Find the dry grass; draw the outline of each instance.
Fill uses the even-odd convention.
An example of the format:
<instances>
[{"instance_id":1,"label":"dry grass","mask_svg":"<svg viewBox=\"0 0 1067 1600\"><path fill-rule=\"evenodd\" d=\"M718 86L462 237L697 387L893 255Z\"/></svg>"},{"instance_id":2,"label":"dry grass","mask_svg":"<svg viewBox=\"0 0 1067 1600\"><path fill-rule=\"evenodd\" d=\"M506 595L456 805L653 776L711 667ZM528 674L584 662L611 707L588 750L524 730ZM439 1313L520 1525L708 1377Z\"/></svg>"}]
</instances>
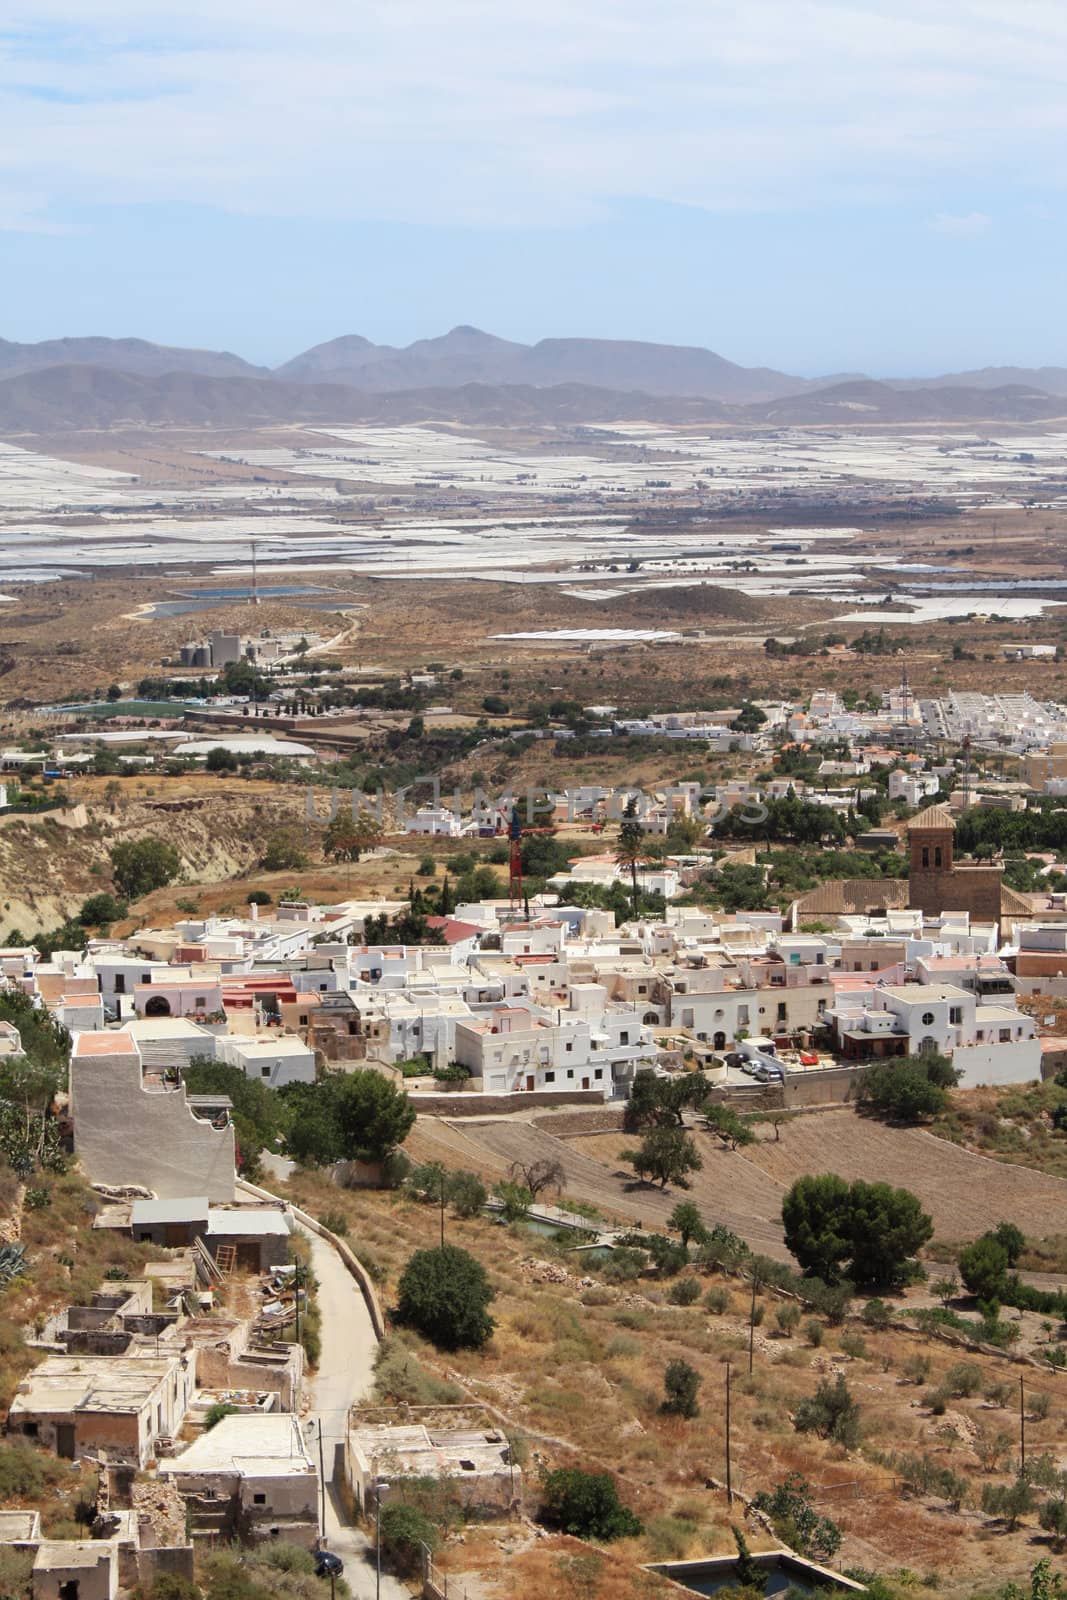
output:
<instances>
[{"instance_id":1,"label":"dry grass","mask_svg":"<svg viewBox=\"0 0 1067 1600\"><path fill-rule=\"evenodd\" d=\"M906 1498L870 1451L924 1452L979 1484L986 1479L974 1446L977 1428L1013 1429L1011 1413L978 1398L953 1400L947 1417L932 1417L921 1395L942 1381L960 1353L900 1330L864 1334L867 1355L851 1360L841 1349L841 1331L828 1330L822 1348L773 1333L773 1299L757 1337L754 1373L747 1376L746 1330L739 1306L717 1318L701 1308L672 1307L654 1282L591 1291L567 1257L548 1241L478 1221L449 1220L449 1237L482 1260L496 1290L497 1333L485 1351L440 1357L416 1338L402 1336L426 1366L499 1408L528 1437L533 1453L526 1480L535 1505L537 1466L574 1463L615 1473L623 1499L644 1519L646 1534L612 1553L625 1565L729 1549L729 1515L723 1492L708 1484L725 1476L724 1361L733 1361L734 1484L751 1494L797 1469L817 1488L819 1507L837 1520L847 1536L838 1563L939 1572L947 1592L966 1592L987 1573L991 1536L1002 1577L1023 1576L1035 1559L1033 1518L1014 1535L991 1531L975 1509L952 1515L935 1497ZM368 1245L386 1268L385 1304L410 1252L436 1243L437 1215L399 1196L340 1191L318 1176L301 1174L291 1187L313 1211L340 1206L349 1218L349 1236ZM861 1409L865 1447L853 1454L793 1430L789 1414L825 1373L843 1369ZM680 1355L702 1374L701 1417L693 1424L659 1414L664 1367ZM1027 1426L1031 1451L1055 1450L1067 1407L1067 1380L1051 1374L1034 1379L1053 1396L1050 1417ZM1014 1380L1009 1362L978 1356L985 1387ZM925 1351L931 1364L923 1389L906 1380L907 1357ZM564 1283L529 1264L533 1259L569 1269ZM475 1569L466 1547L449 1554L456 1571Z\"/></svg>"}]
</instances>

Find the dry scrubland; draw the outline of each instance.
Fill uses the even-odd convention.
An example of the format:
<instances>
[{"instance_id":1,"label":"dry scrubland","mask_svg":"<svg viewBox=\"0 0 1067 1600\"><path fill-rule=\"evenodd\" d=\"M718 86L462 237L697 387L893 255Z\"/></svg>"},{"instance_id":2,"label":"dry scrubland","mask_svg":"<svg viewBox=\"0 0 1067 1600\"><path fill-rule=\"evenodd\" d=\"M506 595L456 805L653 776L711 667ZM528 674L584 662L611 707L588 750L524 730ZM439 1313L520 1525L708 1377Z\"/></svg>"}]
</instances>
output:
<instances>
[{"instance_id":1,"label":"dry scrubland","mask_svg":"<svg viewBox=\"0 0 1067 1600\"><path fill-rule=\"evenodd\" d=\"M776 1332L776 1299L761 1294L753 1374L747 1375L748 1286L713 1274L701 1275L701 1290L725 1289L723 1310L674 1307L654 1282L606 1286L549 1243L515 1229L449 1219L449 1239L473 1252L485 1265L496 1291L497 1332L485 1352L442 1356L409 1334L387 1359L393 1393L441 1398L427 1372L495 1405L528 1437L530 1504L535 1505L538 1464L578 1464L615 1473L622 1495L647 1524L644 1537L615 1546L602 1594L621 1600L646 1592L625 1565L732 1550L731 1517L720 1483L724 1474L724 1362L734 1363L733 1426L735 1485L751 1495L797 1470L816 1486L818 1509L833 1516L846 1535L836 1564L937 1575L942 1593L968 1595L1025 1574L1047 1547L1031 1516L1012 1534L976 1511L983 1481L1004 1480L1017 1422L1009 1408L1017 1394L1017 1369L1004 1359L966 1355L982 1374L975 1395L950 1400L944 1416L933 1416L922 1395L961 1361L961 1353L899 1330L877 1333L820 1327L821 1346L806 1329L787 1337ZM350 1240L377 1272L387 1305L409 1253L437 1243L437 1211L394 1195L340 1191L322 1177L297 1173L290 1188L312 1212L344 1212ZM823 1376L842 1370L861 1409L862 1447L851 1452L794 1431L790 1413ZM555 1558L549 1549L506 1555L484 1536L447 1546L443 1563L455 1573L483 1569L487 1594L503 1599L519 1593L518 1572L543 1580ZM872 1459L874 1452L924 1454L968 1480L970 1503L957 1513L934 1495L902 1492L894 1469ZM659 1414L664 1367L681 1356L702 1374L701 1416L691 1423ZM1028 1449L1054 1452L1062 1434L1067 1378L1034 1373L1034 1388L1049 1394L1049 1415L1028 1424ZM502 1539L506 1552L520 1549L525 1541L517 1532ZM753 1524L752 1544L767 1547L771 1539ZM930 1363L916 1383L916 1356Z\"/></svg>"}]
</instances>

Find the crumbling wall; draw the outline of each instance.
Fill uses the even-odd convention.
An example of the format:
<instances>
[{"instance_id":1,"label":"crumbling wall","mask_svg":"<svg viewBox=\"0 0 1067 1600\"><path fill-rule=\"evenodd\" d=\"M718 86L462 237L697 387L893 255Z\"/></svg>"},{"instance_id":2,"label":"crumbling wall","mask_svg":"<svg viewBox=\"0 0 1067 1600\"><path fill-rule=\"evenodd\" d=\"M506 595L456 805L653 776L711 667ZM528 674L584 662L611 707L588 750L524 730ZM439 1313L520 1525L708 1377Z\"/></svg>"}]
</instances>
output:
<instances>
[{"instance_id":1,"label":"crumbling wall","mask_svg":"<svg viewBox=\"0 0 1067 1600\"><path fill-rule=\"evenodd\" d=\"M91 1182L111 1185L138 1184L154 1191L161 1199L203 1195L215 1203L234 1199L235 1153L233 1126L220 1129L195 1117L187 1107L184 1086L168 1092L143 1089L140 1056L135 1052L80 1056L76 1050L70 1062L71 1102L76 1155Z\"/></svg>"}]
</instances>

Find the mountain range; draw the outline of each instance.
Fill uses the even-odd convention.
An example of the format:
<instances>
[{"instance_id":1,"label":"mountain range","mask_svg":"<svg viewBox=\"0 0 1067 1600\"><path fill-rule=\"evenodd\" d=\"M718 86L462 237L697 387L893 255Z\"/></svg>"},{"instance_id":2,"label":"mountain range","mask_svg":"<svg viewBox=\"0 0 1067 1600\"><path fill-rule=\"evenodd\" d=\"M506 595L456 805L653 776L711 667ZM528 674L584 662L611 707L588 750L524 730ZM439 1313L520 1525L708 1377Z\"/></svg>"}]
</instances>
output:
<instances>
[{"instance_id":1,"label":"mountain range","mask_svg":"<svg viewBox=\"0 0 1067 1600\"><path fill-rule=\"evenodd\" d=\"M0 340L0 428L9 433L144 423L255 425L265 423L440 420L503 424L603 422L634 417L660 422L717 421L778 425L877 422L1046 420L1067 415L1067 367L993 367L923 379L874 380L854 373L807 380L771 368L745 368L701 347L583 338L549 338L528 346L461 325L445 335L394 348L351 334L315 346L275 369L252 365L233 353L163 346L139 339L65 338L26 344Z\"/></svg>"}]
</instances>

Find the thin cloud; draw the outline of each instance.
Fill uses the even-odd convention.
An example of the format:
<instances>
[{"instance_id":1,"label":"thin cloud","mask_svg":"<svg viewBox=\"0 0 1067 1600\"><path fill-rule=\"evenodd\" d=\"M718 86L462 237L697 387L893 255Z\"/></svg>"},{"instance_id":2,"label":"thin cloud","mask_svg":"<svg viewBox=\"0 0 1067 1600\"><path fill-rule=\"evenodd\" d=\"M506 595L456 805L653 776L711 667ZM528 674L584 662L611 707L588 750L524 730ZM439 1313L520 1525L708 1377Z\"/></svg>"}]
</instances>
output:
<instances>
[{"instance_id":1,"label":"thin cloud","mask_svg":"<svg viewBox=\"0 0 1067 1600\"><path fill-rule=\"evenodd\" d=\"M1067 75L1067 10L1031 0L1022 26L1012 7L989 0L749 0L745 6L710 7L705 0L662 0L654 19L642 0L508 0L432 0L303 0L153 0L8 0L0 30L0 175L47 195L51 207L198 202L242 214L532 227L599 216L612 195L720 210L840 206L843 194L863 188L872 203L907 184L927 193L931 167L960 194L1023 171L1051 187L1067 166L1061 83ZM933 219L934 231L965 234L984 231L977 214Z\"/></svg>"},{"instance_id":2,"label":"thin cloud","mask_svg":"<svg viewBox=\"0 0 1067 1600\"><path fill-rule=\"evenodd\" d=\"M932 219L930 226L932 231L945 235L964 238L980 236L988 232L992 225L992 218L979 210L963 214L939 213Z\"/></svg>"}]
</instances>

